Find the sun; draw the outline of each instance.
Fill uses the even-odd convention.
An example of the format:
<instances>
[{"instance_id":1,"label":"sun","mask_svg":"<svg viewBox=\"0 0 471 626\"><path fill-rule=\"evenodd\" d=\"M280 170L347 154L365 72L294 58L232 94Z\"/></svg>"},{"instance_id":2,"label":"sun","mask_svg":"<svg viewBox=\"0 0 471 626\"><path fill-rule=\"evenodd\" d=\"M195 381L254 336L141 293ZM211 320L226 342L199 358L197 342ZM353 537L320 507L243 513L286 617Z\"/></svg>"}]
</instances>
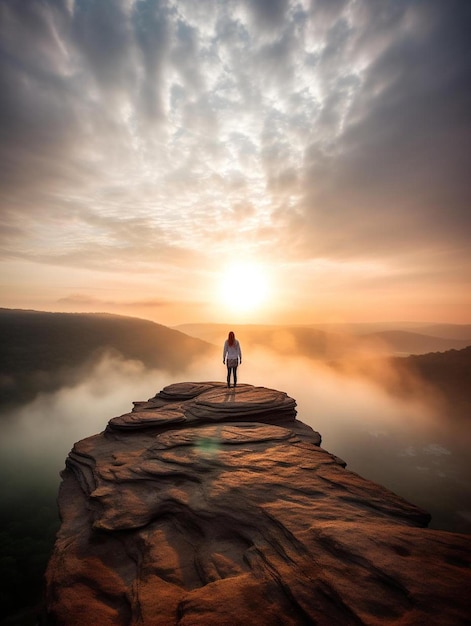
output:
<instances>
[{"instance_id":1,"label":"sun","mask_svg":"<svg viewBox=\"0 0 471 626\"><path fill-rule=\"evenodd\" d=\"M224 269L221 276L220 291L223 307L231 309L240 313L246 313L251 312L261 307L267 299L269 291L269 282L266 270L259 264L255 262L243 262L241 261L230 265Z\"/></svg>"}]
</instances>

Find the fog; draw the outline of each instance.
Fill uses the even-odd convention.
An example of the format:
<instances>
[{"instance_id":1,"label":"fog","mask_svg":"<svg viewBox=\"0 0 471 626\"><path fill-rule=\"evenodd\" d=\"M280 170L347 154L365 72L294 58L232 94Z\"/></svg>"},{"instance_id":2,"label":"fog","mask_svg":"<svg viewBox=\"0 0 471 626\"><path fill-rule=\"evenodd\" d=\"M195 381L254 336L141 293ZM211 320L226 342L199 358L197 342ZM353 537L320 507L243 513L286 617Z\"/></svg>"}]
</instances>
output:
<instances>
[{"instance_id":1,"label":"fog","mask_svg":"<svg viewBox=\"0 0 471 626\"><path fill-rule=\"evenodd\" d=\"M248 364L246 374L254 384L266 384L285 391L297 401L299 419L319 432L322 437L322 447L343 459L347 464L347 468L387 487L432 514L431 527L463 532L471 532L471 477L469 454L470 437L469 426L464 422L451 419L443 413L443 405L436 394L417 380L409 380L409 386L414 389L414 397L407 399L394 398L378 385L355 373L353 366L348 375L343 375L320 363L315 365L308 359L291 358L280 360L266 353L253 359L255 363L264 363L265 372ZM395 372L383 365L384 371L376 372L376 377L395 377Z\"/></svg>"},{"instance_id":2,"label":"fog","mask_svg":"<svg viewBox=\"0 0 471 626\"><path fill-rule=\"evenodd\" d=\"M253 349L238 370L239 382L275 388L285 391L298 402L298 418L322 434L322 447L345 460L349 469L385 486L432 513L432 527L471 533L470 475L468 455L469 435L464 424L456 423L444 417L435 398L417 384L415 398L408 400L394 398L379 387L353 371L343 375L326 366L303 358L281 356L267 350ZM80 382L63 387L55 393L41 394L32 402L2 415L2 437L0 445L4 495L44 482L57 488L65 459L74 442L102 431L110 418L131 411L133 401L146 400L167 385L181 381L225 380L226 369L220 360L202 359L177 375L161 370L148 370L138 361L125 360L114 353L102 355ZM384 371L386 377L394 374Z\"/></svg>"}]
</instances>

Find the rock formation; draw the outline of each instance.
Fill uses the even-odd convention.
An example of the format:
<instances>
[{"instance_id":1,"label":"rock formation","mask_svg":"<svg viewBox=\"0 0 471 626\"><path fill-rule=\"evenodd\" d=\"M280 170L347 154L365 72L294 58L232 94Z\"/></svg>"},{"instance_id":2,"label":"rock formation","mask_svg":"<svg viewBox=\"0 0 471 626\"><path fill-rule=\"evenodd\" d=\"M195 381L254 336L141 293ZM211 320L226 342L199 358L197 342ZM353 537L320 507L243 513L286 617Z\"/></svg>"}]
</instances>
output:
<instances>
[{"instance_id":1,"label":"rock formation","mask_svg":"<svg viewBox=\"0 0 471 626\"><path fill-rule=\"evenodd\" d=\"M62 523L47 571L46 623L68 626L173 626L272 626L376 624L469 624L471 541L469 536L427 529L429 515L386 489L347 470L344 462L320 448L320 435L296 419L295 401L280 391L246 385L229 389L220 383L180 383L169 386L147 402L137 402L130 413L111 419L104 432L76 443L67 460L59 495Z\"/></svg>"}]
</instances>

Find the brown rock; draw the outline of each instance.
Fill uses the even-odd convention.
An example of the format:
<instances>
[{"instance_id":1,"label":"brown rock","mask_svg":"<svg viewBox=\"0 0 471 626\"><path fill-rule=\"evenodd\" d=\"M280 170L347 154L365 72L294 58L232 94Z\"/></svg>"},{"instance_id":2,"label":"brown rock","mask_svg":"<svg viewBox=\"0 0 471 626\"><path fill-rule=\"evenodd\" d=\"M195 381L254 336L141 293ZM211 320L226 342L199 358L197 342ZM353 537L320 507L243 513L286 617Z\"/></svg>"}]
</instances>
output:
<instances>
[{"instance_id":1,"label":"brown rock","mask_svg":"<svg viewBox=\"0 0 471 626\"><path fill-rule=\"evenodd\" d=\"M62 524L47 571L47 612L50 623L66 625L226 626L323 624L466 624L471 616L467 599L471 586L471 541L468 536L426 529L428 514L389 491L345 469L343 462L319 447L320 436L295 418L295 402L282 392L246 385L230 390L219 383L182 383L169 386L146 403L136 403L133 412L111 420L105 432L77 443L67 459L59 499Z\"/></svg>"},{"instance_id":2,"label":"brown rock","mask_svg":"<svg viewBox=\"0 0 471 626\"><path fill-rule=\"evenodd\" d=\"M143 428L195 421L202 422L235 420L240 421L250 420L274 422L294 420L296 416L296 402L284 392L243 384L235 388L229 388L221 383L179 383L165 388L153 398L146 402L135 402L133 412L112 419L109 423L110 427L116 429Z\"/></svg>"}]
</instances>

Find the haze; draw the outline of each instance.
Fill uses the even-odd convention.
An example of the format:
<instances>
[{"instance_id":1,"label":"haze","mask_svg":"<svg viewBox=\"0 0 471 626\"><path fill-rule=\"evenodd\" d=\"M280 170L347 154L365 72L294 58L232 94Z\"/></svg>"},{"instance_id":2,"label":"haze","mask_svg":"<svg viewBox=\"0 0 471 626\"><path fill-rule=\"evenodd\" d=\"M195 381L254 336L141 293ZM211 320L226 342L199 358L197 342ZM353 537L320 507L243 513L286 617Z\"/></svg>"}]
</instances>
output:
<instances>
[{"instance_id":1,"label":"haze","mask_svg":"<svg viewBox=\"0 0 471 626\"><path fill-rule=\"evenodd\" d=\"M404 320L468 323L471 306L469 243L470 223L469 153L471 96L469 44L471 5L464 0L197 0L45 0L41 2L0 2L0 126L1 291L3 307L56 311L104 311L144 317L168 325L201 321L285 323Z\"/></svg>"},{"instance_id":2,"label":"haze","mask_svg":"<svg viewBox=\"0 0 471 626\"><path fill-rule=\"evenodd\" d=\"M323 447L346 461L349 469L381 484L432 513L432 527L471 532L469 464L470 433L467 421L447 419L428 391L417 385L414 397L404 400L392 397L378 386L352 371L345 375L337 373L326 365L293 355L282 356L267 349L256 348L248 351L239 372L240 382L282 389L297 400L299 419L321 433ZM0 443L0 455L2 459L2 501L6 504L13 495L47 486L52 494L56 493L65 459L74 442L102 431L110 418L128 412L134 400L146 400L168 384L185 380L224 380L225 368L219 360L207 356L179 374L147 369L138 361L126 360L111 352L95 363L78 383L77 379L53 393L40 394L34 401L2 414L2 439Z\"/></svg>"}]
</instances>

